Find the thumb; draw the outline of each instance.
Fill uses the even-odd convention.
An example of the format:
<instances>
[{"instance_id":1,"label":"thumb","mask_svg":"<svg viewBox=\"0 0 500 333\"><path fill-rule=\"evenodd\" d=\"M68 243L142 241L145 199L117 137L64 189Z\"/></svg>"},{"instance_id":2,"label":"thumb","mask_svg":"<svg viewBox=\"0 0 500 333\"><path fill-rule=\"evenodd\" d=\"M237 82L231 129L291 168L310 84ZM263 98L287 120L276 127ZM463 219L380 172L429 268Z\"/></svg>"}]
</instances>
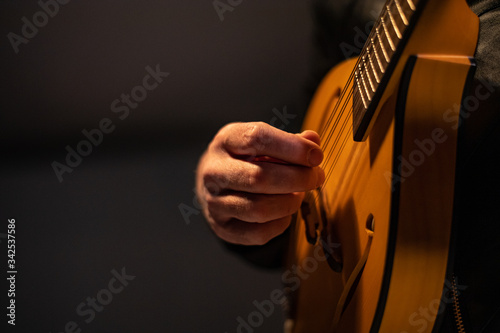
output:
<instances>
[{"instance_id":1,"label":"thumb","mask_svg":"<svg viewBox=\"0 0 500 333\"><path fill-rule=\"evenodd\" d=\"M320 137L317 132L310 130L306 130L299 134L298 135L303 137L317 144L318 145L320 145L320 141L321 141Z\"/></svg>"}]
</instances>

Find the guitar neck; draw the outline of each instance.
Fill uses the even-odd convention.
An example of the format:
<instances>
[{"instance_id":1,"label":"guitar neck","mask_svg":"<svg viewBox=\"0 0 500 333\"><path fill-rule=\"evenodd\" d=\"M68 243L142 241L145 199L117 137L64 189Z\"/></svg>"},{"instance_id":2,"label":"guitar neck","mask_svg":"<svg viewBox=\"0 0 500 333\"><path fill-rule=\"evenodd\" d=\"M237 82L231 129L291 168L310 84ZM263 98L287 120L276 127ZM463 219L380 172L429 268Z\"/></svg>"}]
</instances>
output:
<instances>
[{"instance_id":1,"label":"guitar neck","mask_svg":"<svg viewBox=\"0 0 500 333\"><path fill-rule=\"evenodd\" d=\"M355 141L363 141L367 135L367 130L384 89L392 73L393 64L397 62L402 49L411 31L413 24L426 1L422 0L388 0L385 5L369 36L361 53L356 67L352 75L353 81L353 132Z\"/></svg>"}]
</instances>

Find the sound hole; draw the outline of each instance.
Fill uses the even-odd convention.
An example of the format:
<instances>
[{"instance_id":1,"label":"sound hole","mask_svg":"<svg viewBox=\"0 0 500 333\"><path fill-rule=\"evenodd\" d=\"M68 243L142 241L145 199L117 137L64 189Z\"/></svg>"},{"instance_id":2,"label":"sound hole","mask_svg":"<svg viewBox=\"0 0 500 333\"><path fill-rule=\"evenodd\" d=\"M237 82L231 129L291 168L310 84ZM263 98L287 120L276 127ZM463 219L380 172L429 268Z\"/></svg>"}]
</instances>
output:
<instances>
[{"instance_id":1,"label":"sound hole","mask_svg":"<svg viewBox=\"0 0 500 333\"><path fill-rule=\"evenodd\" d=\"M375 223L374 218L375 217L371 214L368 215L366 222L366 229L372 232L374 232Z\"/></svg>"}]
</instances>

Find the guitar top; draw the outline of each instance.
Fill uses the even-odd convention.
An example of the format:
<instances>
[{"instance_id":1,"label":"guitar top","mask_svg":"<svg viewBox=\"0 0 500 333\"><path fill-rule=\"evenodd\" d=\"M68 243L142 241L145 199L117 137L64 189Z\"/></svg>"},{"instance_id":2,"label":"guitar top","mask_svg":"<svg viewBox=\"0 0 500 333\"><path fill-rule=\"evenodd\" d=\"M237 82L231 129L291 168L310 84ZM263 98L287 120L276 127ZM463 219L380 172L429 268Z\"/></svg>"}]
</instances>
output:
<instances>
[{"instance_id":1,"label":"guitar top","mask_svg":"<svg viewBox=\"0 0 500 333\"><path fill-rule=\"evenodd\" d=\"M458 119L464 89L474 70L472 58L477 43L478 19L463 0L389 0L386 4L359 58L346 61L331 71L324 79L311 103L303 128L320 132L325 157L322 164L326 177L324 186L308 193L292 232L287 275L285 279L290 303L287 329L291 332L432 332L444 307L455 299L446 296L453 282L449 276L454 215L455 171L459 130L450 119Z\"/></svg>"}]
</instances>

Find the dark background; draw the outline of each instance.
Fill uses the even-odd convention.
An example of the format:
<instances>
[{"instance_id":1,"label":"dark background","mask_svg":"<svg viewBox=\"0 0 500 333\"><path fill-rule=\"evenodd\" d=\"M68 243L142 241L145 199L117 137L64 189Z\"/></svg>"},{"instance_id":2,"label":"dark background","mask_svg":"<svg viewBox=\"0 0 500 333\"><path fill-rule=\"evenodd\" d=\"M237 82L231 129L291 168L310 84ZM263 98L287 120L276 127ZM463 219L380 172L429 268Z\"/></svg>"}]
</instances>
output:
<instances>
[{"instance_id":1,"label":"dark background","mask_svg":"<svg viewBox=\"0 0 500 333\"><path fill-rule=\"evenodd\" d=\"M179 210L180 203L193 207L194 172L198 158L219 127L230 121L272 120L275 108L296 116L285 129L297 131L311 91L313 56L313 18L310 1L243 1L220 19L211 1L73 1L59 7L59 12L15 53L7 36L11 32L20 35L24 16L33 23L33 15L42 9L35 1L0 1L0 74L0 138L2 153L0 180L0 249L2 326L7 321L6 248L7 219L16 219L16 332L63 332L67 323L73 320L83 332L237 332L237 316L245 318L255 309L252 301L268 299L271 291L280 287L280 272L257 269L228 252L211 233L200 214L184 219ZM84 137L82 131L96 128L102 118L109 118L115 127L88 156L59 182L51 165L55 161L64 164L68 145L74 149ZM123 121L110 109L111 102L141 83L147 66L156 67L171 74ZM122 270L136 277L88 324L76 311L77 306L107 287L114 269ZM276 332L281 330L283 317L282 310L277 308L254 332Z\"/></svg>"}]
</instances>

